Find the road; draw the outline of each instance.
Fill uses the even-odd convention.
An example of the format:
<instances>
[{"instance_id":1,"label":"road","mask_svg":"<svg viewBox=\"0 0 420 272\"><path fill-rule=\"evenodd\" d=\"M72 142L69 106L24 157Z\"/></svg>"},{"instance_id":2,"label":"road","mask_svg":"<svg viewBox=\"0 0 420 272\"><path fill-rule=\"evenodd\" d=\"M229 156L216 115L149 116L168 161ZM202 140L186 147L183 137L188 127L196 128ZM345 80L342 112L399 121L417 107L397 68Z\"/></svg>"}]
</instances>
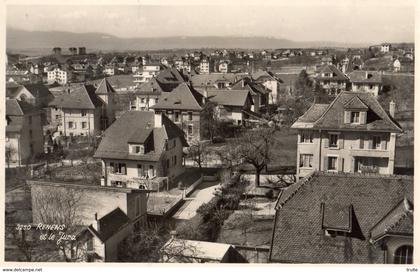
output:
<instances>
[{"instance_id":1,"label":"road","mask_svg":"<svg viewBox=\"0 0 420 272\"><path fill-rule=\"evenodd\" d=\"M185 202L175 214L173 217L175 219L179 219L186 220L190 219L196 215L196 211L201 205L210 201L214 197L213 193L218 186L219 188L219 182L202 182L197 188Z\"/></svg>"}]
</instances>

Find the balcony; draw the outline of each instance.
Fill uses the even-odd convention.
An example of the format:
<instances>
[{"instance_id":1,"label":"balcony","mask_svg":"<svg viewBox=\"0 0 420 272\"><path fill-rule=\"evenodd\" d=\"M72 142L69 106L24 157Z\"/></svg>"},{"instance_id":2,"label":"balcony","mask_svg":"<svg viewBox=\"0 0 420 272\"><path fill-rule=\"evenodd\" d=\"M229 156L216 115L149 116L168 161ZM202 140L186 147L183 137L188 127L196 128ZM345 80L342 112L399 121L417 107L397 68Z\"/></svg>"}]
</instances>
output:
<instances>
[{"instance_id":1,"label":"balcony","mask_svg":"<svg viewBox=\"0 0 420 272\"><path fill-rule=\"evenodd\" d=\"M351 149L350 152L351 156L358 157L369 157L384 158L388 158L390 154L390 150L374 149Z\"/></svg>"},{"instance_id":2,"label":"balcony","mask_svg":"<svg viewBox=\"0 0 420 272\"><path fill-rule=\"evenodd\" d=\"M113 173L108 173L108 177L107 185L110 186L129 188L144 189L154 190L158 191L162 189L166 185L168 185L168 177L159 177L155 176L150 178L144 177L135 177L121 174Z\"/></svg>"}]
</instances>

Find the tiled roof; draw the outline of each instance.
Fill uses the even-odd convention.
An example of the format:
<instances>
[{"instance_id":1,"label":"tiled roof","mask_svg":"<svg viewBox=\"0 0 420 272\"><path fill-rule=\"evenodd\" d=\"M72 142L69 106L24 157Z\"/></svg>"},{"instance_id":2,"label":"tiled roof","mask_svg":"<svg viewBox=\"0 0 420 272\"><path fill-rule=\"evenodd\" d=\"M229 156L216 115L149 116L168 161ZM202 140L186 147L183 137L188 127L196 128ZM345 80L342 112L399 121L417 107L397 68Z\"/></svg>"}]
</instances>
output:
<instances>
[{"instance_id":1,"label":"tiled roof","mask_svg":"<svg viewBox=\"0 0 420 272\"><path fill-rule=\"evenodd\" d=\"M345 74L340 71L336 66L332 65L323 65L319 70L318 75L316 78L319 80L339 81L347 81L348 79ZM323 77L322 74L324 73L332 73L333 75L333 77Z\"/></svg>"},{"instance_id":2,"label":"tiled roof","mask_svg":"<svg viewBox=\"0 0 420 272\"><path fill-rule=\"evenodd\" d=\"M130 219L128 217L120 208L116 208L116 209L112 211L98 220L99 227L99 231L91 226L90 225L89 230L95 234L102 242L106 241L114 235L123 227L128 223Z\"/></svg>"},{"instance_id":3,"label":"tiled roof","mask_svg":"<svg viewBox=\"0 0 420 272\"><path fill-rule=\"evenodd\" d=\"M358 92L346 92L344 91L340 93L328 107L322 106L313 106L291 126L294 128L313 128L335 130L347 130L370 131L377 131L398 132L402 131L399 125L392 119L375 98L375 97L368 93ZM348 124L344 123L344 113L346 104L352 101L356 97L368 107L367 116L367 124ZM356 99L354 103L355 103L359 100Z\"/></svg>"},{"instance_id":4,"label":"tiled roof","mask_svg":"<svg viewBox=\"0 0 420 272\"><path fill-rule=\"evenodd\" d=\"M356 96L354 97L344 105L344 108L347 109L360 109L367 110L368 108L368 106L362 101L361 101L359 97Z\"/></svg>"},{"instance_id":5,"label":"tiled roof","mask_svg":"<svg viewBox=\"0 0 420 272\"><path fill-rule=\"evenodd\" d=\"M412 205L409 200L405 198L392 210L383 218L372 228L370 237L372 242L375 242L383 237L387 234L413 234L413 209Z\"/></svg>"},{"instance_id":6,"label":"tiled roof","mask_svg":"<svg viewBox=\"0 0 420 272\"><path fill-rule=\"evenodd\" d=\"M352 72L348 74L348 76L350 80L350 82L355 83L382 83L382 77L380 72L374 71L365 71L355 70L357 71L352 71Z\"/></svg>"},{"instance_id":7,"label":"tiled roof","mask_svg":"<svg viewBox=\"0 0 420 272\"><path fill-rule=\"evenodd\" d=\"M250 92L247 90L208 90L207 92L208 96L207 98L211 101L224 106L235 106L242 107L244 106L249 98L252 104L252 99L250 96Z\"/></svg>"},{"instance_id":8,"label":"tiled roof","mask_svg":"<svg viewBox=\"0 0 420 272\"><path fill-rule=\"evenodd\" d=\"M161 85L156 79L157 78L153 78L148 82L146 82L142 84L137 88L136 89L136 94L150 95L151 94L155 95L159 95L163 92L164 92Z\"/></svg>"},{"instance_id":9,"label":"tiled roof","mask_svg":"<svg viewBox=\"0 0 420 272\"><path fill-rule=\"evenodd\" d=\"M227 73L219 74L214 73L210 74L201 74L193 75L191 78L191 82L192 86L196 87L202 87L208 85L214 85L216 82L221 81L226 81L232 84L244 76L244 75L237 74L231 73Z\"/></svg>"},{"instance_id":10,"label":"tiled roof","mask_svg":"<svg viewBox=\"0 0 420 272\"><path fill-rule=\"evenodd\" d=\"M202 100L203 96L199 93L193 89L189 87L186 83L182 83L171 92L165 97L159 100L160 101L151 108L158 109L173 109L201 111L202 107Z\"/></svg>"},{"instance_id":11,"label":"tiled roof","mask_svg":"<svg viewBox=\"0 0 420 272\"><path fill-rule=\"evenodd\" d=\"M404 176L369 175L341 173L337 174L316 172L311 176L301 180L284 191L279 195L270 256L271 262L316 263L384 263L383 251L370 243L369 239L372 228L401 202L405 198L412 202L413 198L413 178ZM322 214L321 203L334 207L353 206L352 224L356 224L353 228L357 235L348 237L338 235L334 237L326 236L322 227ZM338 219L334 224L341 224Z\"/></svg>"},{"instance_id":12,"label":"tiled roof","mask_svg":"<svg viewBox=\"0 0 420 272\"><path fill-rule=\"evenodd\" d=\"M167 68L158 73L157 77L156 75L157 80L164 84L167 83L177 83L179 84L185 81L183 77L179 71L175 68Z\"/></svg>"},{"instance_id":13,"label":"tiled roof","mask_svg":"<svg viewBox=\"0 0 420 272\"><path fill-rule=\"evenodd\" d=\"M246 81L245 79L242 79L237 82L230 88L233 90L249 90L252 96L258 93L263 95L268 93L270 92L265 86L260 83Z\"/></svg>"},{"instance_id":14,"label":"tiled roof","mask_svg":"<svg viewBox=\"0 0 420 272\"><path fill-rule=\"evenodd\" d=\"M6 115L9 116L22 116L29 113L36 111L36 108L30 104L24 101L20 101L16 99L6 99Z\"/></svg>"},{"instance_id":15,"label":"tiled roof","mask_svg":"<svg viewBox=\"0 0 420 272\"><path fill-rule=\"evenodd\" d=\"M97 88L96 89L95 93L98 94L104 94L115 93L115 91L113 87L111 85L105 77L99 84Z\"/></svg>"},{"instance_id":16,"label":"tiled roof","mask_svg":"<svg viewBox=\"0 0 420 272\"><path fill-rule=\"evenodd\" d=\"M259 71L254 72L251 76L253 80L260 80L264 78L270 78L272 80L278 80L278 79L275 75L270 72L261 70L257 70Z\"/></svg>"},{"instance_id":17,"label":"tiled roof","mask_svg":"<svg viewBox=\"0 0 420 272\"><path fill-rule=\"evenodd\" d=\"M157 161L160 159L161 153L165 144L165 140L180 137L184 146L187 146L185 140L183 131L164 115L162 115L162 122L163 126L160 128L154 128L154 113L147 111L127 111L120 117L105 131L104 136L95 153L94 157L99 158L119 159L153 161ZM128 142L141 142L150 135L152 134L154 147L152 151L142 155L129 155Z\"/></svg>"},{"instance_id":18,"label":"tiled roof","mask_svg":"<svg viewBox=\"0 0 420 272\"><path fill-rule=\"evenodd\" d=\"M72 109L94 109L103 105L101 101L95 93L95 87L92 85L82 85L69 93L65 93L61 95L55 97L55 99L49 105L61 108Z\"/></svg>"}]
</instances>

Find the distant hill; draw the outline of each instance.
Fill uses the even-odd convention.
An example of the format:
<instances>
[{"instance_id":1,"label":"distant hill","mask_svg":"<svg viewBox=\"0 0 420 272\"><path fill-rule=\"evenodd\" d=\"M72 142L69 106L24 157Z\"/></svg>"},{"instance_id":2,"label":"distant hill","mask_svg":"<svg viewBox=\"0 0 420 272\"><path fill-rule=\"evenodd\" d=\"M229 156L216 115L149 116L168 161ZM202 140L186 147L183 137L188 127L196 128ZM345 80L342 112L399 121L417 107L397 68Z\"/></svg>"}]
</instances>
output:
<instances>
[{"instance_id":1,"label":"distant hill","mask_svg":"<svg viewBox=\"0 0 420 272\"><path fill-rule=\"evenodd\" d=\"M139 50L152 50L173 49L186 48L184 49L207 48L231 48L254 49L295 48L343 47L364 47L368 44L348 44L325 41L303 42L298 42L286 39L273 38L269 37L237 37L229 36L225 37L219 36L185 37L178 36L170 37L144 38L120 38L112 35L101 33L78 33L59 31L29 31L7 28L6 41L7 50L14 52L47 50L49 53L53 47L61 47L66 50L70 47L74 47L83 46L92 51L100 50L104 51Z\"/></svg>"}]
</instances>

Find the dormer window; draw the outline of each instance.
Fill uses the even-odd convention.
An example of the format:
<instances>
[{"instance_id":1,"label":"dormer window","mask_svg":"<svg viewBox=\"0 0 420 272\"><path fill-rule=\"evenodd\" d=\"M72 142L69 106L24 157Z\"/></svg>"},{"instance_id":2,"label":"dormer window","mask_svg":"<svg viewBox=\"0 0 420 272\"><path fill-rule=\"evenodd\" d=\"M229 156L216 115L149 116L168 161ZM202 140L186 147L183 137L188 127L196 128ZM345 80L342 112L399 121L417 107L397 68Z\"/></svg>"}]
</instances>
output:
<instances>
[{"instance_id":1,"label":"dormer window","mask_svg":"<svg viewBox=\"0 0 420 272\"><path fill-rule=\"evenodd\" d=\"M360 112L351 112L351 116L350 121L352 123L360 123Z\"/></svg>"},{"instance_id":2,"label":"dormer window","mask_svg":"<svg viewBox=\"0 0 420 272\"><path fill-rule=\"evenodd\" d=\"M143 154L145 153L144 146L145 145L141 145L135 144L137 145L130 145L131 149L130 147L130 153L135 154Z\"/></svg>"}]
</instances>

